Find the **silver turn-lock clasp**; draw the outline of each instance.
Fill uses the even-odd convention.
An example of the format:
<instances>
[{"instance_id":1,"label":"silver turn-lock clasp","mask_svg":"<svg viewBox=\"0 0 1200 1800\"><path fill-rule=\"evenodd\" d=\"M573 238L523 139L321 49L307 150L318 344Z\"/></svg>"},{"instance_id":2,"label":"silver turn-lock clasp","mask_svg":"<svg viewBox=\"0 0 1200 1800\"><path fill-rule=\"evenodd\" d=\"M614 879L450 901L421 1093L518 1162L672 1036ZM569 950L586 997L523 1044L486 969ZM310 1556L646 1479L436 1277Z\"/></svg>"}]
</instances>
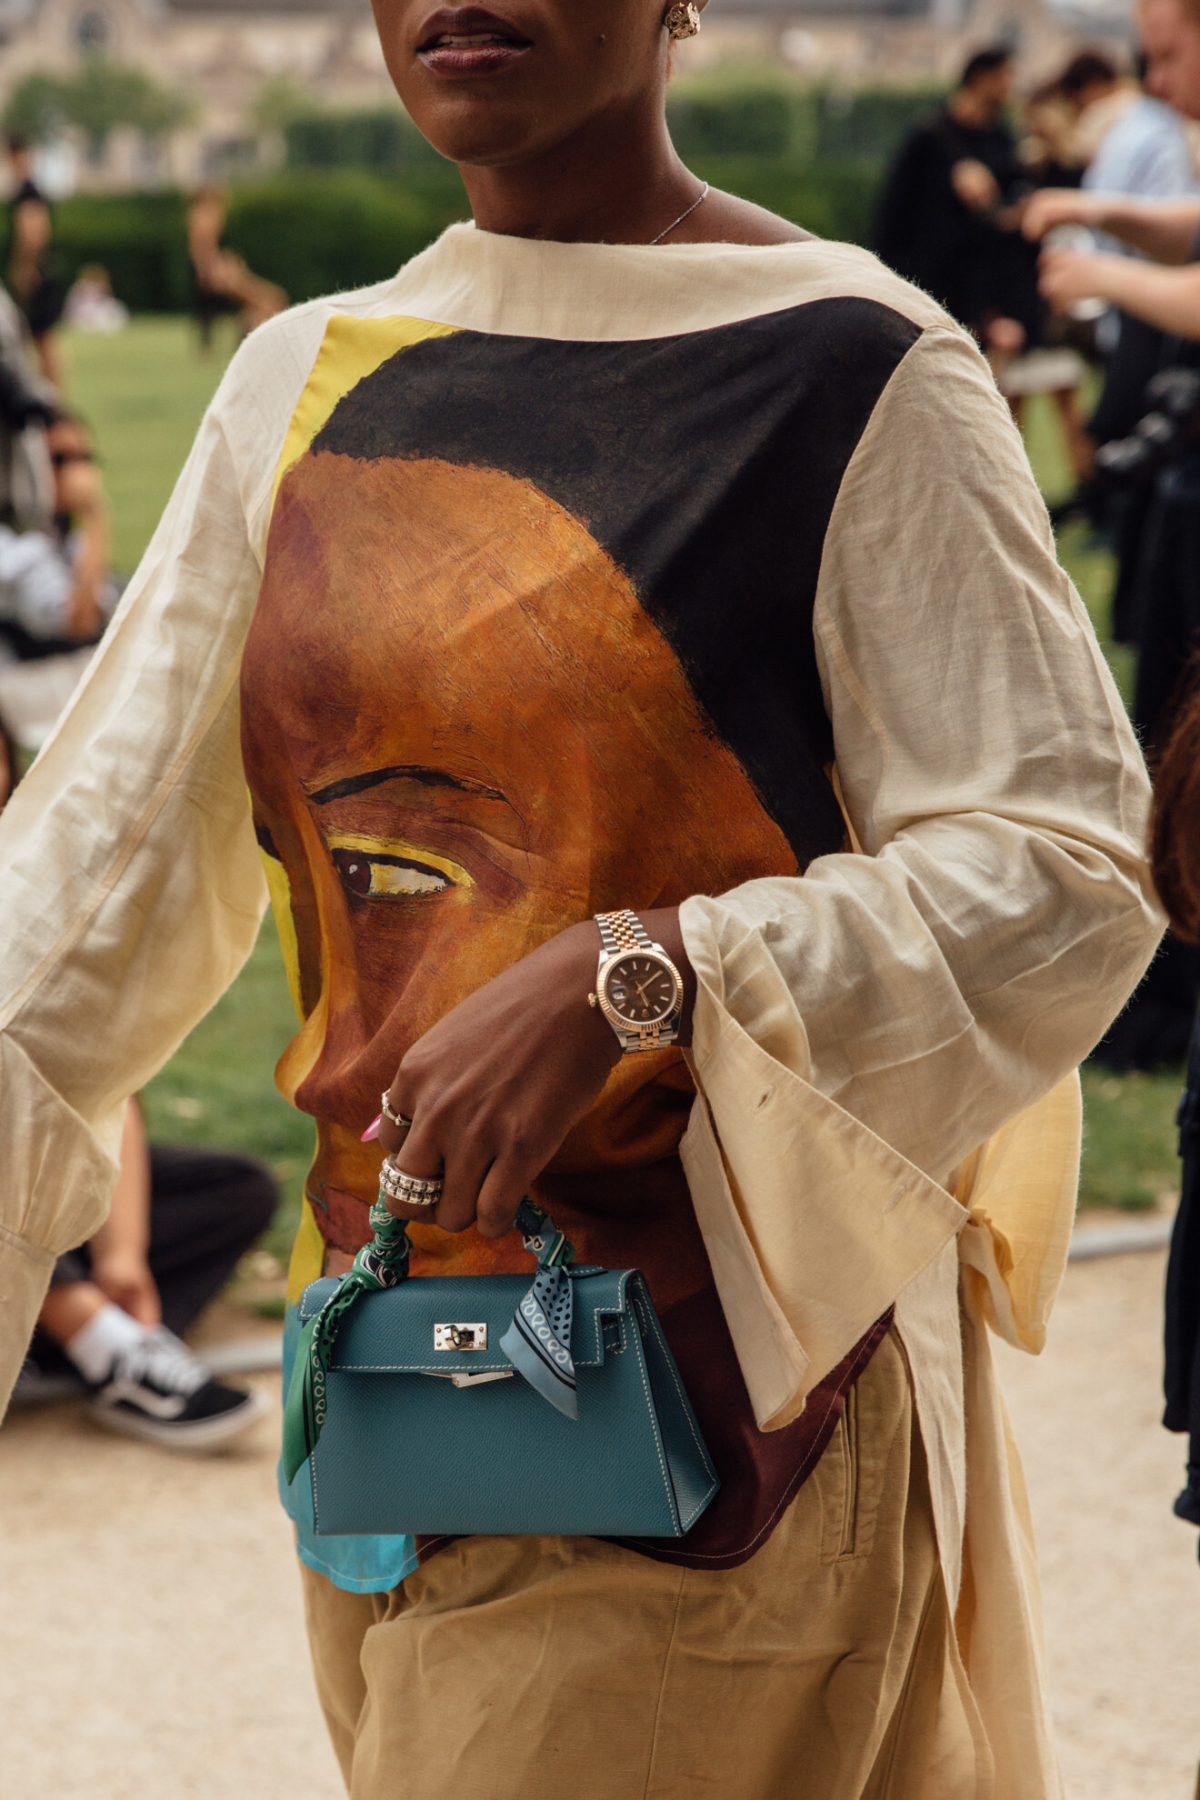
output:
<instances>
[{"instance_id":1,"label":"silver turn-lock clasp","mask_svg":"<svg viewBox=\"0 0 1200 1800\"><path fill-rule=\"evenodd\" d=\"M434 1352L473 1351L487 1349L487 1327L485 1323L434 1323Z\"/></svg>"}]
</instances>

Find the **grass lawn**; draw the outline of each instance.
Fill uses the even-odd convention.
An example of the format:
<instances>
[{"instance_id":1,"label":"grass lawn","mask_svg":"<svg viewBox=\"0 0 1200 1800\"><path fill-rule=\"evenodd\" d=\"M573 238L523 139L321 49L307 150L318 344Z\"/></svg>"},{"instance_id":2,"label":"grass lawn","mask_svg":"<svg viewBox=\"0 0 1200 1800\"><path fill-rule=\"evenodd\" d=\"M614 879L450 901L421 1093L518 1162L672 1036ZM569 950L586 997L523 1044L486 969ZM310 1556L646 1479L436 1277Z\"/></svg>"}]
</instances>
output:
<instances>
[{"instance_id":1,"label":"grass lawn","mask_svg":"<svg viewBox=\"0 0 1200 1800\"><path fill-rule=\"evenodd\" d=\"M284 1199L268 1247L282 1257L295 1221L312 1139L312 1122L288 1108L273 1086L272 1068L296 1026L274 931L268 920L251 960L231 990L196 1029L144 1095L151 1128L157 1138L243 1147L272 1164L284 1185ZM94 426L113 503L115 562L131 571L152 532L231 347L229 339L207 360L199 355L186 321L140 318L117 338L69 336L67 345L72 399ZM1083 1206L1147 1207L1179 1182L1172 1119L1181 1080L1176 1072L1117 1078L1100 1069L1085 1070L1086 1130L1081 1200ZM1128 653L1107 641L1111 559L1076 526L1064 531L1059 551L1079 586L1124 693L1130 676ZM1031 455L1045 493L1055 499L1067 481L1056 424L1049 406L1034 402L1025 423Z\"/></svg>"},{"instance_id":2,"label":"grass lawn","mask_svg":"<svg viewBox=\"0 0 1200 1800\"><path fill-rule=\"evenodd\" d=\"M141 556L166 505L204 411L226 366L234 341L231 328L215 334L212 353L201 356L195 334L186 321L172 318L137 318L125 332L112 336L65 333L68 392L73 403L95 429L113 514L113 566L130 574Z\"/></svg>"}]
</instances>

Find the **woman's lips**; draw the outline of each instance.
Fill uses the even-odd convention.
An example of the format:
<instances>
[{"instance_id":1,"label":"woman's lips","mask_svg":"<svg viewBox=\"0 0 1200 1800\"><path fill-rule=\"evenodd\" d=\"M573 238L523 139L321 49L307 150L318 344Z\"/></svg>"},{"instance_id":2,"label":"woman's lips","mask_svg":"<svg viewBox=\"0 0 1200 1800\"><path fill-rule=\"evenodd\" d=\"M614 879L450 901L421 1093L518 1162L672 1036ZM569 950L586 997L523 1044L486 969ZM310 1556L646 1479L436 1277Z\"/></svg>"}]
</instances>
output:
<instances>
[{"instance_id":1,"label":"woman's lips","mask_svg":"<svg viewBox=\"0 0 1200 1800\"><path fill-rule=\"evenodd\" d=\"M476 16L429 34L418 48L418 59L432 72L442 77L465 78L492 74L509 67L531 48L529 41L500 21Z\"/></svg>"}]
</instances>

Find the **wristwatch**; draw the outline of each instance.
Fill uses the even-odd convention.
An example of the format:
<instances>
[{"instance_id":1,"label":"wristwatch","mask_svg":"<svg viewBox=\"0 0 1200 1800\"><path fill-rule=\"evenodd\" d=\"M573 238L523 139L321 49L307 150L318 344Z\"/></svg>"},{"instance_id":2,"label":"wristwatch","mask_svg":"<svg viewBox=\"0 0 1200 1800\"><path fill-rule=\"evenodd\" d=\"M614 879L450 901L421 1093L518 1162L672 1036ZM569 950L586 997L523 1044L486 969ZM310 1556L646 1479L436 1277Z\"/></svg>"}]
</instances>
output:
<instances>
[{"instance_id":1,"label":"wristwatch","mask_svg":"<svg viewBox=\"0 0 1200 1800\"><path fill-rule=\"evenodd\" d=\"M633 911L625 910L595 915L602 941L595 992L588 995L590 1005L599 1008L613 1029L625 1053L644 1051L676 1042L685 992L681 975L661 945L652 940Z\"/></svg>"}]
</instances>

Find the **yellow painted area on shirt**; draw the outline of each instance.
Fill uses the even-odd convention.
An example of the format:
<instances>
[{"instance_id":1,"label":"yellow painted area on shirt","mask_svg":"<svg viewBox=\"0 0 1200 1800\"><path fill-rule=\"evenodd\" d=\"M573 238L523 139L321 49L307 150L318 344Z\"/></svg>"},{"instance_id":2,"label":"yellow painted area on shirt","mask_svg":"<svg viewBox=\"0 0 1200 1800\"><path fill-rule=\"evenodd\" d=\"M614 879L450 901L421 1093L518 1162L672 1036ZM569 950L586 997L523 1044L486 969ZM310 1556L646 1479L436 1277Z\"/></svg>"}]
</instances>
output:
<instances>
[{"instance_id":1,"label":"yellow painted area on shirt","mask_svg":"<svg viewBox=\"0 0 1200 1800\"><path fill-rule=\"evenodd\" d=\"M313 1010L304 1021L300 1030L285 1049L276 1067L276 1086L289 1104L296 1105L296 1093L315 1065L323 1047L328 1023L328 968L323 966L320 996ZM323 963L327 957L323 948Z\"/></svg>"},{"instance_id":2,"label":"yellow painted area on shirt","mask_svg":"<svg viewBox=\"0 0 1200 1800\"><path fill-rule=\"evenodd\" d=\"M289 1104L294 1104L296 1090L315 1064L324 1039L327 1011L325 988L312 1014L306 1019L303 1011L298 942L291 905L290 886L285 868L279 859L261 851L273 916L275 920L291 998L301 1023L301 1029L288 1045L276 1066L276 1086Z\"/></svg>"},{"instance_id":3,"label":"yellow painted area on shirt","mask_svg":"<svg viewBox=\"0 0 1200 1800\"><path fill-rule=\"evenodd\" d=\"M290 994L298 1016L303 1020L299 964L299 950L290 901L290 888L286 872L281 861L265 851L261 853L270 900L280 942Z\"/></svg>"},{"instance_id":4,"label":"yellow painted area on shirt","mask_svg":"<svg viewBox=\"0 0 1200 1800\"><path fill-rule=\"evenodd\" d=\"M302 1202L300 1222L289 1262L287 1290L287 1304L296 1304L309 1283L319 1278L322 1273L325 1247L309 1200L305 1197Z\"/></svg>"},{"instance_id":5,"label":"yellow painted area on shirt","mask_svg":"<svg viewBox=\"0 0 1200 1800\"><path fill-rule=\"evenodd\" d=\"M307 450L313 439L328 421L339 402L363 379L400 351L430 338L455 335L460 328L402 315L381 319L361 319L346 315L335 315L328 323L317 358L294 411L284 442L276 474L275 493L285 473Z\"/></svg>"}]
</instances>

